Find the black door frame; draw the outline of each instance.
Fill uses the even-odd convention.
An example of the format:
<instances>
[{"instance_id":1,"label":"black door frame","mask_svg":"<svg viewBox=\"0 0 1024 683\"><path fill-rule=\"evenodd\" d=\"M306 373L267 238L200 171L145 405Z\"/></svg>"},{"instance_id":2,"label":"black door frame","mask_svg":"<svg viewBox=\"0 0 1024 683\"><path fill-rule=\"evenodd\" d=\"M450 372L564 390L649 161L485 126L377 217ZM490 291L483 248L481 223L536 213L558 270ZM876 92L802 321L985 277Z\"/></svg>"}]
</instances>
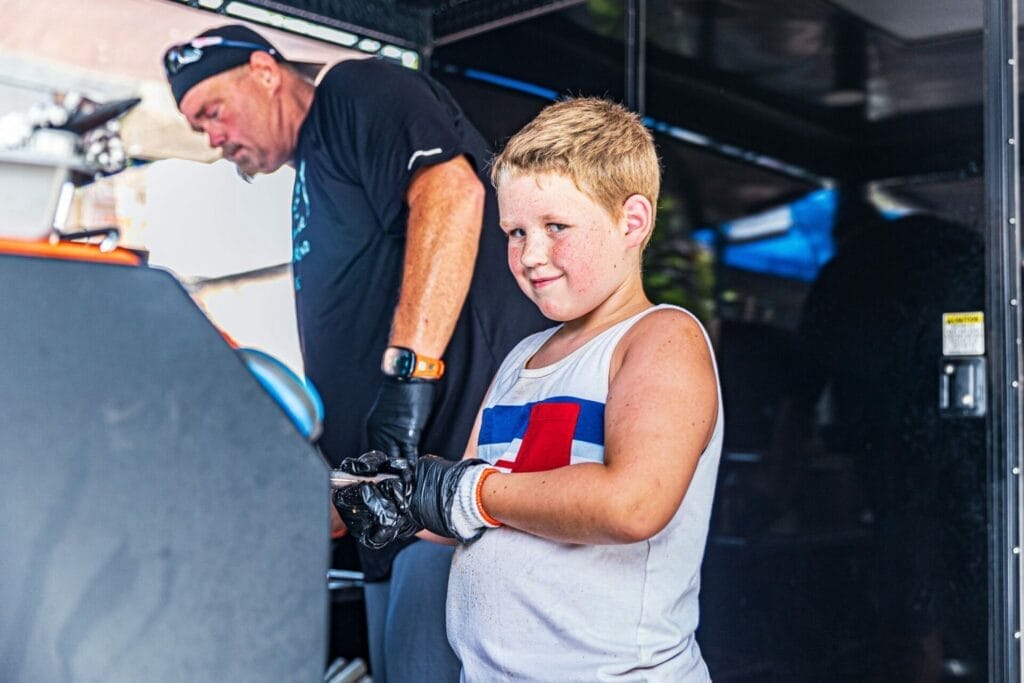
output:
<instances>
[{"instance_id":1,"label":"black door frame","mask_svg":"<svg viewBox=\"0 0 1024 683\"><path fill-rule=\"evenodd\" d=\"M987 345L990 366L989 465L989 564L990 614L989 629L990 681L1021 681L1020 547L1021 509L1021 404L1020 397L1021 335L1020 302L1021 295L1019 209L1019 154L1017 149L1019 114L1016 0L984 0L984 130L987 244Z\"/></svg>"}]
</instances>

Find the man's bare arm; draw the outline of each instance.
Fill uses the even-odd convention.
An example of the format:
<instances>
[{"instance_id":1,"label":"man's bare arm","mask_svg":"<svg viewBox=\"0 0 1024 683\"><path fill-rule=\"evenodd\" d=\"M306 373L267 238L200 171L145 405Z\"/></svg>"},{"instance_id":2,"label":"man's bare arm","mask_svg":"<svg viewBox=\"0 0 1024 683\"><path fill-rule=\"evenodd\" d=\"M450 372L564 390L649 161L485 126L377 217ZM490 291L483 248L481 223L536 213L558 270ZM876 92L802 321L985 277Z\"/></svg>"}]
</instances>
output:
<instances>
[{"instance_id":1,"label":"man's bare arm","mask_svg":"<svg viewBox=\"0 0 1024 683\"><path fill-rule=\"evenodd\" d=\"M414 177L406 194L409 211L404 267L399 302L394 315L390 344L410 348L420 354L433 358L441 357L450 339L470 285L481 233L485 193L484 187L466 158L460 157L421 169Z\"/></svg>"}]
</instances>

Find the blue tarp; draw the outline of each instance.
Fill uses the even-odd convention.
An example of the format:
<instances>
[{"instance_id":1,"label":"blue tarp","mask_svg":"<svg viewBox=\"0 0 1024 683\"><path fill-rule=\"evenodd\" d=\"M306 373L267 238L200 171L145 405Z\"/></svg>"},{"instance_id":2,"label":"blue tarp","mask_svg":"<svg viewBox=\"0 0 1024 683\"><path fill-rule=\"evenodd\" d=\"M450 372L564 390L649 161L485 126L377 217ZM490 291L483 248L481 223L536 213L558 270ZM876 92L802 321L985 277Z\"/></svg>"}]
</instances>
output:
<instances>
[{"instance_id":1,"label":"blue tarp","mask_svg":"<svg viewBox=\"0 0 1024 683\"><path fill-rule=\"evenodd\" d=\"M814 280L822 266L832 258L835 250L831 234L837 203L836 190L822 189L813 192L789 204L754 215L723 223L718 229L725 236L724 263L728 266L745 270L809 282ZM694 232L693 236L699 242L712 249L716 247L716 228L703 228Z\"/></svg>"}]
</instances>

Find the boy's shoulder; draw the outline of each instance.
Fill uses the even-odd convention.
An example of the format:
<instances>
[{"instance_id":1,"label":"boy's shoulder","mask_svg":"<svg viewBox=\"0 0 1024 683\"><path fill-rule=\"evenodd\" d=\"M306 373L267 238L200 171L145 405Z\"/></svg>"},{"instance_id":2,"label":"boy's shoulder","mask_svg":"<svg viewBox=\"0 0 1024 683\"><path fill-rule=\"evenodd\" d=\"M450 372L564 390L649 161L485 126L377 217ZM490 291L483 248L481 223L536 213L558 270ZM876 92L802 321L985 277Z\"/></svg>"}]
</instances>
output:
<instances>
[{"instance_id":1,"label":"boy's shoulder","mask_svg":"<svg viewBox=\"0 0 1024 683\"><path fill-rule=\"evenodd\" d=\"M704 327L694 314L681 307L662 305L651 311L638 320L622 338L619 350L622 354L637 353L650 360L683 352L700 356L710 356L710 342Z\"/></svg>"},{"instance_id":2,"label":"boy's shoulder","mask_svg":"<svg viewBox=\"0 0 1024 683\"><path fill-rule=\"evenodd\" d=\"M688 310L679 306L666 304L661 304L650 309L648 313L638 320L632 329L643 329L649 332L656 330L680 330L689 329L703 332L703 326L695 315Z\"/></svg>"}]
</instances>

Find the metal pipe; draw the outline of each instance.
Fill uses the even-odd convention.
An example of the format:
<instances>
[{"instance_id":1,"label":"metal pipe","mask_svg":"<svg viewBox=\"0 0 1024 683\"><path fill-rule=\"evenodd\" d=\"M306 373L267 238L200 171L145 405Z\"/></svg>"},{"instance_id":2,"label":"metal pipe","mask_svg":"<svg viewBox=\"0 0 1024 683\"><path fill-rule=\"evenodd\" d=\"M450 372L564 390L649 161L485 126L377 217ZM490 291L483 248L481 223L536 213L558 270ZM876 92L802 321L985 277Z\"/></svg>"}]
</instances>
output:
<instances>
[{"instance_id":1,"label":"metal pipe","mask_svg":"<svg viewBox=\"0 0 1024 683\"><path fill-rule=\"evenodd\" d=\"M624 39L625 45L625 103L628 108L643 116L646 108L645 96L646 70L646 0L627 0L626 26Z\"/></svg>"}]
</instances>

